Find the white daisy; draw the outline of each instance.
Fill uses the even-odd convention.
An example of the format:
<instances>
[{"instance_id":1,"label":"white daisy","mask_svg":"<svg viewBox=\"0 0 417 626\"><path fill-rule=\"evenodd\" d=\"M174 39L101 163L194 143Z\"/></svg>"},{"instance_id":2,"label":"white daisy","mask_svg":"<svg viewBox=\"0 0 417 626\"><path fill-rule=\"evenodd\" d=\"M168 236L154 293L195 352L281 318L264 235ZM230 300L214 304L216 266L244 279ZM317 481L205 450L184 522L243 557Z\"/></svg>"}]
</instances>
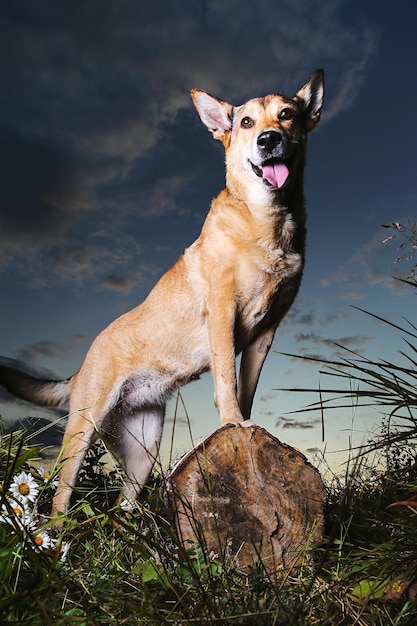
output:
<instances>
[{"instance_id":1,"label":"white daisy","mask_svg":"<svg viewBox=\"0 0 417 626\"><path fill-rule=\"evenodd\" d=\"M25 472L21 472L18 476L15 476L11 485L10 486L10 492L13 494L14 498L23 504L27 504L29 502L34 502L38 494L38 486L36 482L30 473Z\"/></svg>"},{"instance_id":2,"label":"white daisy","mask_svg":"<svg viewBox=\"0 0 417 626\"><path fill-rule=\"evenodd\" d=\"M0 522L10 525L14 529L18 528L22 529L31 530L34 525L33 514L27 503L23 503L11 498L7 498L8 506L5 504L2 505L0 517Z\"/></svg>"},{"instance_id":3,"label":"white daisy","mask_svg":"<svg viewBox=\"0 0 417 626\"><path fill-rule=\"evenodd\" d=\"M48 472L42 467L38 468L38 474L42 477L44 484L48 484L55 489L58 485L58 479L56 478L52 478L51 474Z\"/></svg>"},{"instance_id":4,"label":"white daisy","mask_svg":"<svg viewBox=\"0 0 417 626\"><path fill-rule=\"evenodd\" d=\"M45 550L55 547L56 540L51 537L46 531L39 531L36 533L34 533L33 538L35 544L39 550Z\"/></svg>"},{"instance_id":5,"label":"white daisy","mask_svg":"<svg viewBox=\"0 0 417 626\"><path fill-rule=\"evenodd\" d=\"M135 507L135 504L133 500L126 498L124 498L124 499L120 501L119 505L122 510L126 512L132 512Z\"/></svg>"}]
</instances>

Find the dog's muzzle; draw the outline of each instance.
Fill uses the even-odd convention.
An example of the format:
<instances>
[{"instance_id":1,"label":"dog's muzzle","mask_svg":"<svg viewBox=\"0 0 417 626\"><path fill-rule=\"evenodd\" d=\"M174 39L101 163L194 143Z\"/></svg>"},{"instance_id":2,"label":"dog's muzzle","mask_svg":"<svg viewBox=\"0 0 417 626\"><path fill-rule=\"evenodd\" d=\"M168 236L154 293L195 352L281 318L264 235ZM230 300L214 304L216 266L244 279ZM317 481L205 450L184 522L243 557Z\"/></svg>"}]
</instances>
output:
<instances>
[{"instance_id":1,"label":"dog's muzzle","mask_svg":"<svg viewBox=\"0 0 417 626\"><path fill-rule=\"evenodd\" d=\"M288 165L288 160L285 156L286 149L285 148L286 142L281 133L274 130L269 130L260 134L257 139L257 148L262 161L258 166L250 162L253 170L258 177L260 177L267 186L279 189L283 187L289 178L290 172Z\"/></svg>"}]
</instances>

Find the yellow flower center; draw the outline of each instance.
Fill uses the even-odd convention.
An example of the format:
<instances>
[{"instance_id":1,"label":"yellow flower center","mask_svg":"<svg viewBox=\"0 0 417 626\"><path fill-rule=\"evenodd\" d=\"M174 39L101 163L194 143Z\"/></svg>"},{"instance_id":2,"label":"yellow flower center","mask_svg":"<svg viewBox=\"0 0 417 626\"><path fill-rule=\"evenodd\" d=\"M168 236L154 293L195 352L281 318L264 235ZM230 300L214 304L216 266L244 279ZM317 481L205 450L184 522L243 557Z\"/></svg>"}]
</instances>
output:
<instances>
[{"instance_id":1,"label":"yellow flower center","mask_svg":"<svg viewBox=\"0 0 417 626\"><path fill-rule=\"evenodd\" d=\"M41 546L43 543L43 537L41 535L37 535L34 539L34 541L37 546Z\"/></svg>"},{"instance_id":2,"label":"yellow flower center","mask_svg":"<svg viewBox=\"0 0 417 626\"><path fill-rule=\"evenodd\" d=\"M28 484L26 483L21 483L19 486L19 493L24 496L27 496L30 492L30 488Z\"/></svg>"},{"instance_id":3,"label":"yellow flower center","mask_svg":"<svg viewBox=\"0 0 417 626\"><path fill-rule=\"evenodd\" d=\"M22 509L18 507L14 507L13 510L14 514L18 517L22 517L23 513Z\"/></svg>"}]
</instances>

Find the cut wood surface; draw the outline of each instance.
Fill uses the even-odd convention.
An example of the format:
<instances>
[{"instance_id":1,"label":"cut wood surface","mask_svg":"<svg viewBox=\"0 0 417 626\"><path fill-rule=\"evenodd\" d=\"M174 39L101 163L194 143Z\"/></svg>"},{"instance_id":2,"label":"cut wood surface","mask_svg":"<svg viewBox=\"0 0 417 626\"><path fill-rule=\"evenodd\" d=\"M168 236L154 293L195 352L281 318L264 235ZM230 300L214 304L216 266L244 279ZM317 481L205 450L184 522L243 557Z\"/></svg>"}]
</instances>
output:
<instances>
[{"instance_id":1,"label":"cut wood surface","mask_svg":"<svg viewBox=\"0 0 417 626\"><path fill-rule=\"evenodd\" d=\"M221 557L232 556L238 566L246 568L252 566L260 559L268 572L297 566L303 557L305 548L315 546L322 538L326 492L319 473L299 451L281 442L262 427L248 428L227 425L216 431L177 462L168 476L168 489L170 505L178 533L184 543L188 545L189 541L201 544Z\"/></svg>"}]
</instances>

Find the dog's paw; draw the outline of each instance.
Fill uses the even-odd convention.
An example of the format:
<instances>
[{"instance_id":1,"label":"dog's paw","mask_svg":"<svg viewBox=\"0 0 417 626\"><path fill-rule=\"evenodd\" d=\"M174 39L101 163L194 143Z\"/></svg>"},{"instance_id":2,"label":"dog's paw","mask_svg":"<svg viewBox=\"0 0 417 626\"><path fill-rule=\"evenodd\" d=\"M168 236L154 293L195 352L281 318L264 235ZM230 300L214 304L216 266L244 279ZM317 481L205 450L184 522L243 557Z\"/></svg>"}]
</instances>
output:
<instances>
[{"instance_id":1,"label":"dog's paw","mask_svg":"<svg viewBox=\"0 0 417 626\"><path fill-rule=\"evenodd\" d=\"M241 422L240 421L240 426L248 428L251 428L256 427L256 423L249 419L248 419Z\"/></svg>"},{"instance_id":2,"label":"dog's paw","mask_svg":"<svg viewBox=\"0 0 417 626\"><path fill-rule=\"evenodd\" d=\"M234 419L230 419L229 417L229 419L222 422L222 426L227 425L233 425L237 427L255 427L256 425L252 420Z\"/></svg>"}]
</instances>

